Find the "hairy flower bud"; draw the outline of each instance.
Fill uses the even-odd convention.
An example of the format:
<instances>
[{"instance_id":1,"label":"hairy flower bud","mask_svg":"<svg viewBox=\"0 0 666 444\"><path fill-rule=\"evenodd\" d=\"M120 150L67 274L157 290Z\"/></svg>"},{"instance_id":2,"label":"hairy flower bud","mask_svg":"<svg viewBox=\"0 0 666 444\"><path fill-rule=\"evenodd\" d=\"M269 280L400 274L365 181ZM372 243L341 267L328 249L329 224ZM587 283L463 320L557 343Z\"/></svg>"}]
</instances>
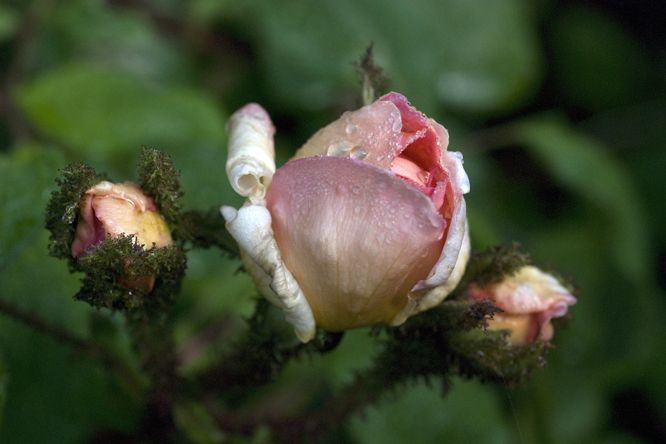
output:
<instances>
[{"instance_id":1,"label":"hairy flower bud","mask_svg":"<svg viewBox=\"0 0 666 444\"><path fill-rule=\"evenodd\" d=\"M489 328L495 330L508 329L513 332L507 340L512 345L526 345L537 339L548 341L552 339L554 331L550 319L563 316L567 313L569 305L575 304L577 300L555 277L533 266L524 266L513 275L496 284L481 286L473 283L468 290L471 297L476 300L486 298L491 300L505 312L494 315L494 319L488 320Z\"/></svg>"},{"instance_id":2,"label":"hairy flower bud","mask_svg":"<svg viewBox=\"0 0 666 444\"><path fill-rule=\"evenodd\" d=\"M137 243L145 248L150 248L154 245L158 248L170 245L172 241L169 229L166 223L158 213L152 199L144 195L140 187L132 182L125 182L121 184L114 184L105 180L86 191L85 196L80 208L81 214L71 249L72 257L79 257L89 248L106 239L110 235L113 239L122 233L134 235ZM131 288L153 288L155 276L145 276L137 278L129 278L121 279L122 283Z\"/></svg>"},{"instance_id":3,"label":"hairy flower bud","mask_svg":"<svg viewBox=\"0 0 666 444\"><path fill-rule=\"evenodd\" d=\"M382 323L399 325L410 315L436 305L458 284L469 258L469 242L463 194L470 190L460 153L447 152L448 134L443 127L411 107L403 96L391 92L372 104L343 116L318 132L298 151L293 159L272 174L270 165L258 168L265 160L265 153L272 152L272 125L267 114L256 104L247 105L231 117L228 172L239 171L239 176L230 175L231 185L242 183L249 187L238 192L249 198L241 209L221 208L230 232L240 244L244 265L265 297L282 308L301 340L308 341L314 336L315 324L333 332ZM237 159L251 159L245 167Z\"/></svg>"}]
</instances>

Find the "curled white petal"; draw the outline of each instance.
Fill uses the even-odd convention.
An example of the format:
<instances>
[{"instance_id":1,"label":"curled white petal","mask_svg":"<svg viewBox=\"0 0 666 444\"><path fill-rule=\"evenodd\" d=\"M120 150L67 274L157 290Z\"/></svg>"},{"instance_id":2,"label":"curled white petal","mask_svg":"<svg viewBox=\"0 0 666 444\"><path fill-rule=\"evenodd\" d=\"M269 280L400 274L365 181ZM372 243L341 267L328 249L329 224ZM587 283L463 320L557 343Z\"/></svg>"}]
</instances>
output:
<instances>
[{"instance_id":1,"label":"curled white petal","mask_svg":"<svg viewBox=\"0 0 666 444\"><path fill-rule=\"evenodd\" d=\"M312 311L300 287L282 260L271 226L272 218L265 206L246 204L239 210L224 205L221 209L222 214L226 221L226 227L247 256L244 262L255 279L259 283L258 288L267 299L281 306L287 320L293 325L297 337L303 342L307 342L315 336L316 328Z\"/></svg>"},{"instance_id":2,"label":"curled white petal","mask_svg":"<svg viewBox=\"0 0 666 444\"><path fill-rule=\"evenodd\" d=\"M229 135L228 152L226 167L226 173L234 190L241 195L249 198L253 204L258 204L263 200L268 186L275 172L273 137L275 130L267 113L261 106L252 103L245 106L232 115L228 123L227 131Z\"/></svg>"}]
</instances>

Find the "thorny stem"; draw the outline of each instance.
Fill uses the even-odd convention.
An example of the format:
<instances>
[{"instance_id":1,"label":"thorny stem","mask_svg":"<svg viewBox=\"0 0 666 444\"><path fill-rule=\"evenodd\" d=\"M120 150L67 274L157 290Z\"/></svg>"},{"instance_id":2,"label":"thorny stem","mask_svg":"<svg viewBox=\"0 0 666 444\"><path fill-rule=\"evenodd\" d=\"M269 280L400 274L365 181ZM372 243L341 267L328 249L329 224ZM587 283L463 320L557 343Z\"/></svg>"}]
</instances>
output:
<instances>
[{"instance_id":1,"label":"thorny stem","mask_svg":"<svg viewBox=\"0 0 666 444\"><path fill-rule=\"evenodd\" d=\"M284 412L279 410L268 412L263 409L259 411L245 410L232 410L211 408L217 425L223 430L234 433L245 434L252 434L259 426L268 426L278 441L287 443L300 442L306 437L316 439L320 437L326 432L339 429L348 419L366 406L377 402L382 394L401 382L401 378L388 382L373 369L357 375L356 379L345 387L335 396L330 398L320 407L297 416L284 416Z\"/></svg>"},{"instance_id":2,"label":"thorny stem","mask_svg":"<svg viewBox=\"0 0 666 444\"><path fill-rule=\"evenodd\" d=\"M151 383L144 422L152 427L158 426L166 436L172 433L175 429L171 415L171 410L178 392L182 385L182 381L176 373L176 365L177 361L173 341L173 333L165 313L154 313L150 315L144 311L131 310L127 313L129 330L136 348L142 357L142 365L144 370L149 376Z\"/></svg>"}]
</instances>

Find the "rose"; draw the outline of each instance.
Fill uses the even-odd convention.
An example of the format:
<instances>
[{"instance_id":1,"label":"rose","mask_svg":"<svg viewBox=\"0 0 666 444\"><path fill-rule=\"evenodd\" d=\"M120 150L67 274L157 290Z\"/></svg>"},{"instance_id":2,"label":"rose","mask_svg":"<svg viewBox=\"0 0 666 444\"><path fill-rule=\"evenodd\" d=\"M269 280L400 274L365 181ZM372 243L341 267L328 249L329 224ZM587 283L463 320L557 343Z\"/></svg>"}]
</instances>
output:
<instances>
[{"instance_id":1,"label":"rose","mask_svg":"<svg viewBox=\"0 0 666 444\"><path fill-rule=\"evenodd\" d=\"M75 238L71 247L72 257L78 257L85 254L86 250L104 240L110 235L113 239L122 233L134 235L137 243L145 248L150 247L154 244L157 249L171 244L172 240L169 229L166 223L158 213L152 199L144 195L140 187L132 182L125 182L121 184L114 184L105 180L86 191L84 199L80 207L81 215L77 226ZM155 276L147 276L139 278L119 279L122 283L131 288L145 287L152 289L154 284Z\"/></svg>"},{"instance_id":2,"label":"rose","mask_svg":"<svg viewBox=\"0 0 666 444\"><path fill-rule=\"evenodd\" d=\"M577 300L555 277L533 266L523 266L514 275L507 277L499 283L482 286L473 283L468 291L472 299L477 300L486 298L491 300L505 312L494 315L494 319L488 320L489 328L495 330L507 329L513 332L507 339L510 344L517 345L526 345L538 339L548 341L552 339L554 332L551 319L563 316L567 313L569 305L575 304Z\"/></svg>"},{"instance_id":3,"label":"rose","mask_svg":"<svg viewBox=\"0 0 666 444\"><path fill-rule=\"evenodd\" d=\"M315 324L334 332L379 323L398 325L410 315L436 305L455 287L464 270L470 252L463 195L470 188L460 154L447 152L448 134L444 128L411 107L402 95L391 93L354 112L345 113L340 119L317 132L296 154L294 159L275 172L272 141L273 127L267 114L256 104L247 105L232 116L229 129L230 137L227 173L234 189L249 199L239 211L229 207L221 208L230 232L240 244L244 264L264 296L283 309L300 339L307 342L314 334Z\"/></svg>"}]
</instances>

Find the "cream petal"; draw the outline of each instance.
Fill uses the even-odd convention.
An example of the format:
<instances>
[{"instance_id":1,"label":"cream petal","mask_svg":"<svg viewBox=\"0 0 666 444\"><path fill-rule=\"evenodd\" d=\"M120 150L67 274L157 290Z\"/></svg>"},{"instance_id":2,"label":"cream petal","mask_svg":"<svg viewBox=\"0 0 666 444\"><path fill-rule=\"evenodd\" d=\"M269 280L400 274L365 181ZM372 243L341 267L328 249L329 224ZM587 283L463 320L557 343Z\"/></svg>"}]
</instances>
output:
<instances>
[{"instance_id":1,"label":"cream petal","mask_svg":"<svg viewBox=\"0 0 666 444\"><path fill-rule=\"evenodd\" d=\"M130 203L142 212L147 211L156 211L156 208L152 199L146 196L138 185L132 182L128 181L121 184L116 184L106 181L102 181L87 191L86 193L98 197L105 197L107 196L125 200Z\"/></svg>"},{"instance_id":2,"label":"cream petal","mask_svg":"<svg viewBox=\"0 0 666 444\"><path fill-rule=\"evenodd\" d=\"M509 313L518 314L545 312L556 308L553 313L557 313L562 317L567 311L566 307L575 303L576 299L566 288L562 286L556 278L534 266L525 266L512 276L495 287L493 293L496 305Z\"/></svg>"},{"instance_id":3,"label":"cream petal","mask_svg":"<svg viewBox=\"0 0 666 444\"><path fill-rule=\"evenodd\" d=\"M269 117L265 110L257 104L252 103L245 106L232 115L228 123L227 129L229 136L226 170L227 175L234 190L239 194L249 198L252 203L257 204L263 200L268 186L275 171L273 137L275 130Z\"/></svg>"},{"instance_id":4,"label":"cream petal","mask_svg":"<svg viewBox=\"0 0 666 444\"><path fill-rule=\"evenodd\" d=\"M86 248L103 240L110 234L113 239L122 233L134 235L138 243L146 248L151 248L154 242L159 249L172 243L170 231L166 223L157 212L153 200L145 195L139 186L129 181L121 184L116 184L106 181L102 181L86 191L85 200L81 208L81 218L77 226L76 236L72 244L72 256L76 257L84 252Z\"/></svg>"},{"instance_id":5,"label":"cream petal","mask_svg":"<svg viewBox=\"0 0 666 444\"><path fill-rule=\"evenodd\" d=\"M248 271L259 278L260 288L268 286L276 297L288 321L293 325L297 337L303 342L307 342L314 337L316 330L315 324L311 309L298 284L282 260L271 226L271 215L265 207L247 203L239 210L224 205L221 209L222 214L226 221L227 229L247 255L265 274L260 273L258 269L250 263ZM269 296L268 299L275 302L275 297Z\"/></svg>"},{"instance_id":6,"label":"cream petal","mask_svg":"<svg viewBox=\"0 0 666 444\"><path fill-rule=\"evenodd\" d=\"M412 268L444 234L444 222L428 198L390 172L361 161L339 157L309 157L287 163L276 172L266 198L267 206L272 216L275 236L284 260L301 287L312 308L317 324L332 331L348 329L382 322L389 323L408 303L407 294L417 282L407 280Z\"/></svg>"}]
</instances>

